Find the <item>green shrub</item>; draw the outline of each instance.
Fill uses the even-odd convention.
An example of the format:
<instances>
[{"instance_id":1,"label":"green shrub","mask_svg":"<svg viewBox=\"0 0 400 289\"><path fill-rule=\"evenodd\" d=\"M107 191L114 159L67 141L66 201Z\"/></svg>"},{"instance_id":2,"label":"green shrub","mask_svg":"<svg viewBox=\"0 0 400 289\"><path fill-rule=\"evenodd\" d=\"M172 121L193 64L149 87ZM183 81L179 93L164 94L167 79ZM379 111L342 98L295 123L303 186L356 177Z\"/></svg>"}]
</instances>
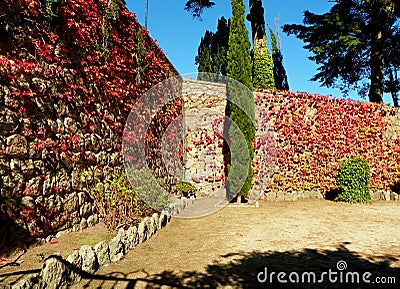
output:
<instances>
[{"instance_id":1,"label":"green shrub","mask_svg":"<svg viewBox=\"0 0 400 289\"><path fill-rule=\"evenodd\" d=\"M91 171L84 171L81 176L81 180L83 185L82 190L88 194L92 200L97 211L101 216L104 223L110 231L117 229L120 227L127 227L139 222L142 217L150 215L155 211L141 200L140 196L132 188L126 174L117 175L113 175L109 178L104 180L97 179Z\"/></svg>"},{"instance_id":2,"label":"green shrub","mask_svg":"<svg viewBox=\"0 0 400 289\"><path fill-rule=\"evenodd\" d=\"M195 186L188 182L184 181L181 181L177 184L176 189L181 195L182 195L186 197L190 197L191 196L196 194L194 193L198 190L197 189Z\"/></svg>"},{"instance_id":3,"label":"green shrub","mask_svg":"<svg viewBox=\"0 0 400 289\"><path fill-rule=\"evenodd\" d=\"M371 203L371 198L368 185L369 177L369 166L367 162L360 157L355 157L344 162L339 168L337 172L336 181L338 188L339 194L335 197L335 201L341 201L351 203Z\"/></svg>"}]
</instances>

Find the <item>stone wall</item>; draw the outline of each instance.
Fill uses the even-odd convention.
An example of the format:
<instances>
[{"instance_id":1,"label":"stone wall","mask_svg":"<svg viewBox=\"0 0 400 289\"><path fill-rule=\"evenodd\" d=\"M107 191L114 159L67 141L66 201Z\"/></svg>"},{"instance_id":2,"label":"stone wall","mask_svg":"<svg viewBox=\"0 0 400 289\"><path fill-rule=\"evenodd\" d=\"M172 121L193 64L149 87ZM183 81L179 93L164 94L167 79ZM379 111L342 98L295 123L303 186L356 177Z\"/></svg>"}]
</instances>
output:
<instances>
[{"instance_id":1,"label":"stone wall","mask_svg":"<svg viewBox=\"0 0 400 289\"><path fill-rule=\"evenodd\" d=\"M185 145L185 168L184 179L194 184L198 189L197 197L207 196L224 187L226 178L224 168L225 166L223 154L223 126L226 114L225 112L227 101L226 88L225 84L215 82L199 81L185 79L183 83L183 109L185 113L183 120L186 134ZM255 152L255 156L252 164L254 173L253 186L249 198L257 200L260 196L260 190L266 187L272 174L271 167L273 167L270 148L272 145L273 133L270 129L272 124L267 125L260 122L262 110L256 106L256 144L261 138L262 142Z\"/></svg>"},{"instance_id":2,"label":"stone wall","mask_svg":"<svg viewBox=\"0 0 400 289\"><path fill-rule=\"evenodd\" d=\"M198 188L197 197L203 197L216 191L223 188L225 182L224 169L224 161L222 151L223 144L222 129L225 114L226 102L226 86L223 84L219 84L211 82L200 81L184 80L182 90L183 91L184 129L186 133L184 158L185 168L183 179L193 183Z\"/></svg>"},{"instance_id":3,"label":"stone wall","mask_svg":"<svg viewBox=\"0 0 400 289\"><path fill-rule=\"evenodd\" d=\"M255 95L256 109L260 115L262 126L271 129L275 138L276 154L276 166L271 183L268 190L275 192L306 192L319 191L322 195L336 188L335 179L336 171L343 162L352 157L361 156L370 165L370 177L369 186L373 192L390 190L399 193L395 186L400 182L399 166L400 138L398 126L399 110L385 105L298 92L282 91L256 91ZM257 148L256 154L265 150ZM256 142L257 147L264 142Z\"/></svg>"},{"instance_id":4,"label":"stone wall","mask_svg":"<svg viewBox=\"0 0 400 289\"><path fill-rule=\"evenodd\" d=\"M0 254L5 245L22 246L24 242L42 238L68 228L79 229L99 220L89 195L82 190L82 172L91 171L97 180L124 172L121 150L123 129L130 110L137 98L156 83L177 73L160 48L122 3L116 0L113 13L106 19L102 11L108 12L113 1L94 0L90 3L94 8L77 5L73 13L69 15L70 8L76 1L55 2L60 14L53 18L48 15L44 6L29 5L23 1L6 0L0 6L0 35L9 43L0 47ZM90 31L90 38L83 35L83 31ZM108 29L110 35L105 39L104 31ZM89 21L86 13L91 13Z\"/></svg>"},{"instance_id":5,"label":"stone wall","mask_svg":"<svg viewBox=\"0 0 400 289\"><path fill-rule=\"evenodd\" d=\"M313 190L311 191L286 191L268 192L262 197L268 201L295 201L307 199L323 199L327 198L326 193L319 190ZM371 191L371 197L372 201L400 201L400 195L390 190L379 190L377 191Z\"/></svg>"},{"instance_id":6,"label":"stone wall","mask_svg":"<svg viewBox=\"0 0 400 289\"><path fill-rule=\"evenodd\" d=\"M315 131L316 116L326 109L334 119L340 118L342 111L363 111L368 117L382 125L382 129L374 127L369 128L363 124L358 133L373 132L367 134L373 147L372 142L382 142L377 147L386 146L395 153L398 152L399 136L399 114L394 110L387 107L360 102L333 99L321 96L303 93L279 92L266 91L254 93L257 97L256 106L256 136L254 141L255 151L253 162L254 177L250 198L256 198L261 195L265 194L265 198L270 201L292 201L313 198L329 198L330 190L319 187L316 181L313 188L302 187L301 180L290 188L278 187L271 189L270 184L279 182L280 175L292 175L298 173L281 166L286 164L285 144L299 141L296 133L290 132L293 125L289 121L295 118L299 119L296 124L302 131L303 142L307 142L307 131ZM221 128L217 129L210 120L221 121L225 113L226 100L224 99L226 92L225 87L220 84L201 81L185 81L183 91L188 92L184 97L184 109L187 114L184 119L186 130L185 180L192 182L199 190L198 196L205 196L224 186L225 179L222 149L222 139L219 133ZM389 187L377 188L374 179L370 180L372 200L399 200L398 193ZM307 143L309 147L298 160L293 160L293 166L299 166L308 158L312 157L315 152L319 153L318 144L314 146L313 139ZM332 154L332 164L320 164L319 167L328 166L330 170L334 170L338 163L350 156ZM357 148L357 144L353 144L354 139L344 135L339 137L347 137L349 142L349 152ZM290 104L301 98L298 105L307 108L304 113L297 111L298 107ZM288 126L282 126L278 121L283 118L289 119ZM334 175L329 173L329 179L329 183L334 183ZM287 156L290 160L300 153L296 152ZM385 162L386 152L381 161ZM307 181L312 183L312 175ZM323 127L322 132L328 134ZM368 152L367 157L374 152ZM383 132L382 138L378 135ZM392 161L393 157L387 161Z\"/></svg>"}]
</instances>

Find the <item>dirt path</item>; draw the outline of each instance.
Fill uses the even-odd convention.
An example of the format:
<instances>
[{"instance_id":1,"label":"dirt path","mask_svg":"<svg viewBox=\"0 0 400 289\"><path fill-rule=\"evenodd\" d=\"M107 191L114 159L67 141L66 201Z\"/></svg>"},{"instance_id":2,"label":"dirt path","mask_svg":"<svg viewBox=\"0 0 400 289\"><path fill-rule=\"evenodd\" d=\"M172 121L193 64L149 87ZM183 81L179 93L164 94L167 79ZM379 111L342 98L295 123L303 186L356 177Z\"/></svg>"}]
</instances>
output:
<instances>
[{"instance_id":1,"label":"dirt path","mask_svg":"<svg viewBox=\"0 0 400 289\"><path fill-rule=\"evenodd\" d=\"M93 227L90 227L82 231L65 234L62 237L53 239L52 241L42 245L30 248L24 253L22 249L18 249L13 255L7 258L0 258L0 289L2 284L14 284L26 276L26 272L35 273L39 272L43 265L43 261L52 254L59 253L65 260L74 250L78 250L83 245L88 245L93 246L97 243L103 240L111 240L115 235L115 233L110 233L102 222Z\"/></svg>"},{"instance_id":2,"label":"dirt path","mask_svg":"<svg viewBox=\"0 0 400 289\"><path fill-rule=\"evenodd\" d=\"M357 271L361 277L364 272L370 272L371 276L366 279L374 283L377 277L396 277L397 287L400 282L400 204L391 202L378 202L371 205L351 205L320 200L292 202L260 202L260 208L226 208L206 217L194 219L173 219L171 223L146 242L128 253L125 259L108 267L100 269L91 279L86 279L73 288L395 288L389 285L379 287L376 283L369 286L361 280L359 285L339 280L330 283L326 274L321 284L312 284L312 279L307 283L294 283L282 284L273 276L273 283L269 284L271 277L265 283L260 283L256 278L263 279L265 274L260 272L275 272L286 271L286 281L290 272L296 271L300 277L302 272L315 272L318 277L324 272L334 271L338 274ZM348 268L340 272L337 268L339 261L345 261ZM393 282L393 279L385 278L385 282ZM296 276L293 272L294 282Z\"/></svg>"}]
</instances>

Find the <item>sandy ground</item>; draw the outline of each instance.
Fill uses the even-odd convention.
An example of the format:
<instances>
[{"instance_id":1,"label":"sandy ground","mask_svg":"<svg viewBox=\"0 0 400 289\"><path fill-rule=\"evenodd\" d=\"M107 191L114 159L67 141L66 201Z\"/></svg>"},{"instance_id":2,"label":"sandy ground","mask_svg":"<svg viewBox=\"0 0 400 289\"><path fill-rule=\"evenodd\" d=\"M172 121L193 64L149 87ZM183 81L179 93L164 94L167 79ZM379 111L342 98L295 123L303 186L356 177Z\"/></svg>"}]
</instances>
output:
<instances>
[{"instance_id":1,"label":"sandy ground","mask_svg":"<svg viewBox=\"0 0 400 289\"><path fill-rule=\"evenodd\" d=\"M129 252L123 260L101 269L89 278L83 280L72 288L171 288L398 288L400 281L400 203L388 202L376 202L371 205L353 205L322 200L305 200L294 202L272 202L260 201L260 208L251 207L247 208L227 207L205 217L190 219L173 218L170 224L150 239ZM356 272L360 278L358 283L350 277L346 280L346 274ZM280 279L288 283L282 283L276 278L281 271L287 275ZM372 283L365 283L362 278L364 273L371 273L365 278ZM64 238L71 238L67 236L60 239L60 244L67 243ZM3 268L0 272L0 282L3 282L1 276ZM377 282L387 282L383 286ZM314 281L311 272L317 277ZM390 282L398 285L386 284Z\"/></svg>"},{"instance_id":2,"label":"sandy ground","mask_svg":"<svg viewBox=\"0 0 400 289\"><path fill-rule=\"evenodd\" d=\"M90 279L85 280L74 288L273 288L368 288L368 284L359 284L339 282L332 283L327 279L320 284L303 283L282 284L275 279L260 283L256 276L261 272L284 271L288 274L293 271L300 272L312 271L321 273L330 269L338 273L339 260L346 262L347 268L341 272L359 271L360 275L369 271L372 275L367 281L376 277L397 277L397 287L400 282L400 203L379 202L369 205L352 205L321 200L309 200L294 202L260 202L260 208L226 208L208 216L195 219L173 219L169 225L144 244L140 245L128 254L125 259L99 271ZM372 288L380 288L374 278ZM384 288L395 287L385 284ZM259 279L263 281L262 273Z\"/></svg>"}]
</instances>

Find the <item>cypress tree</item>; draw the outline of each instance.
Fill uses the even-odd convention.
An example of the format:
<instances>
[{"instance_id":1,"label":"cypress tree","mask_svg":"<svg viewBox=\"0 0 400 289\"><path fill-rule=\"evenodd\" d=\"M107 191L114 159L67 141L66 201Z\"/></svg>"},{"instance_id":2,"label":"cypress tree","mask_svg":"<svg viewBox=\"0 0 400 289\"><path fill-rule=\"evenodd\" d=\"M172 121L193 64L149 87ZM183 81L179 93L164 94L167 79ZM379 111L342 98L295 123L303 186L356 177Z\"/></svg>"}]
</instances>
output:
<instances>
[{"instance_id":1,"label":"cypress tree","mask_svg":"<svg viewBox=\"0 0 400 289\"><path fill-rule=\"evenodd\" d=\"M266 37L265 35L260 39L254 39L253 46L253 72L252 70L253 78L253 83L254 87L258 88L275 89L275 84L273 68L273 61L269 53L268 48L266 44Z\"/></svg>"},{"instance_id":2,"label":"cypress tree","mask_svg":"<svg viewBox=\"0 0 400 289\"><path fill-rule=\"evenodd\" d=\"M264 13L264 9L261 0L249 0L250 14L247 15L247 19L251 22L252 34L253 47L252 56L252 68L253 86L259 88L275 89L274 75L273 72L273 62L267 46L267 41L265 29Z\"/></svg>"},{"instance_id":3,"label":"cypress tree","mask_svg":"<svg viewBox=\"0 0 400 289\"><path fill-rule=\"evenodd\" d=\"M207 72L214 73L220 75L226 75L227 63L228 40L229 36L229 25L227 20L222 16L218 21L217 31L214 33L207 30L204 35L201 39L200 44L198 48L198 54L195 58L195 64L198 65L198 72ZM212 81L212 79L203 79L206 78L212 78L212 74L199 74L199 80L207 80Z\"/></svg>"},{"instance_id":4,"label":"cypress tree","mask_svg":"<svg viewBox=\"0 0 400 289\"><path fill-rule=\"evenodd\" d=\"M213 70L211 58L211 44L214 34L206 29L206 31L204 35L201 39L200 44L198 48L198 54L195 59L195 64L198 65L198 72L213 72ZM211 80L209 79L198 79L201 80ZM203 78L205 75L201 74Z\"/></svg>"},{"instance_id":5,"label":"cypress tree","mask_svg":"<svg viewBox=\"0 0 400 289\"><path fill-rule=\"evenodd\" d=\"M269 27L271 40L272 48L273 71L274 76L275 84L276 89L281 90L289 90L289 86L287 78L286 71L283 65L283 56L281 52L279 35L278 38L270 27Z\"/></svg>"},{"instance_id":6,"label":"cypress tree","mask_svg":"<svg viewBox=\"0 0 400 289\"><path fill-rule=\"evenodd\" d=\"M240 82L251 90L252 88L251 69L250 44L248 34L244 19L244 8L243 0L231 0L232 10L232 18L230 24L228 47L228 60L227 75L232 78Z\"/></svg>"},{"instance_id":7,"label":"cypress tree","mask_svg":"<svg viewBox=\"0 0 400 289\"><path fill-rule=\"evenodd\" d=\"M245 23L245 8L242 0L231 0L232 10L232 18L230 22L229 35L227 76L236 80L249 89L241 89L233 84L228 83L228 99L227 114L233 122L235 122L245 137L250 158L249 163L245 161L247 153L245 150L240 151L238 143L239 137L238 132L234 130L232 126L227 125L228 137L230 144L230 149L231 155L227 158L228 164L228 179L227 193L228 197L233 197L237 192L241 196L247 196L251 186L253 172L251 166L251 161L254 155L254 150L252 142L255 135L254 118L254 97L252 91L252 81L251 76L252 70L250 50L250 44L247 29ZM248 167L248 173L244 185L241 179L243 173ZM240 103L248 113L239 108L235 103ZM232 152L236 152L234 156Z\"/></svg>"},{"instance_id":8,"label":"cypress tree","mask_svg":"<svg viewBox=\"0 0 400 289\"><path fill-rule=\"evenodd\" d=\"M222 16L218 21L217 30L213 37L211 45L211 56L213 64L213 72L222 75L226 75L227 63L228 42L229 36L229 25L227 20Z\"/></svg>"}]
</instances>

